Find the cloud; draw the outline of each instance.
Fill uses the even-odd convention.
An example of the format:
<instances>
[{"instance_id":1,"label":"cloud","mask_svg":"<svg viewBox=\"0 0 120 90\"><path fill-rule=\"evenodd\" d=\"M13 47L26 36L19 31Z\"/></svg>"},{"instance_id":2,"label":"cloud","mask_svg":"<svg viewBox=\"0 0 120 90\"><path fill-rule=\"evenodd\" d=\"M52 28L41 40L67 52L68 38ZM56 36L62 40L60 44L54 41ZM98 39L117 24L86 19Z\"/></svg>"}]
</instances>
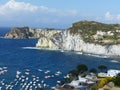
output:
<instances>
[{"instance_id":1,"label":"cloud","mask_svg":"<svg viewBox=\"0 0 120 90\"><path fill-rule=\"evenodd\" d=\"M8 13L8 11L13 13L22 11L31 12L40 12L44 13L42 12L47 13L57 13L64 16L67 15L74 15L78 12L74 10L69 10L63 11L49 8L45 6L39 6L33 5L29 3L22 2L18 2L14 0L9 0L7 3L1 6L0 7L0 14L4 14Z\"/></svg>"},{"instance_id":2,"label":"cloud","mask_svg":"<svg viewBox=\"0 0 120 90\"><path fill-rule=\"evenodd\" d=\"M29 12L35 12L39 10L43 10L42 11L49 9L47 7L43 6L36 6L29 3L21 2L17 2L14 0L9 0L7 3L1 6L0 7L0 14L5 14L9 12L13 12L12 13L24 11Z\"/></svg>"},{"instance_id":3,"label":"cloud","mask_svg":"<svg viewBox=\"0 0 120 90\"><path fill-rule=\"evenodd\" d=\"M23 24L28 25L32 25L32 24L36 25L47 24L51 24L51 23L53 24L60 23L58 24L62 23L63 25L63 22L67 22L72 23L73 21L73 19L70 19L78 15L78 11L76 10L59 10L55 8L51 8L43 5L39 6L40 5L34 5L31 3L20 1L22 2L18 1L20 2L13 0L7 0L9 1L2 5L0 5L0 21L1 19L0 23L2 23L1 26L3 23L3 22L7 24L8 25L13 25L11 24L17 25L15 24L22 25L20 24L25 25Z\"/></svg>"},{"instance_id":4,"label":"cloud","mask_svg":"<svg viewBox=\"0 0 120 90\"><path fill-rule=\"evenodd\" d=\"M114 16L109 13L111 12L106 12L105 15L105 19L108 20L113 20L114 18Z\"/></svg>"},{"instance_id":5,"label":"cloud","mask_svg":"<svg viewBox=\"0 0 120 90\"><path fill-rule=\"evenodd\" d=\"M116 14L111 14L110 12L106 12L105 15L105 20L112 21L120 21L120 14L114 15Z\"/></svg>"},{"instance_id":6,"label":"cloud","mask_svg":"<svg viewBox=\"0 0 120 90\"><path fill-rule=\"evenodd\" d=\"M26 13L24 14L29 13L30 14L37 13L35 14L40 13L52 13L58 11L56 10L47 8L49 7L43 6L39 6L33 5L29 3L22 2L18 2L14 0L10 0L5 4L0 6L0 15L13 15L14 17L15 14L19 14Z\"/></svg>"}]
</instances>

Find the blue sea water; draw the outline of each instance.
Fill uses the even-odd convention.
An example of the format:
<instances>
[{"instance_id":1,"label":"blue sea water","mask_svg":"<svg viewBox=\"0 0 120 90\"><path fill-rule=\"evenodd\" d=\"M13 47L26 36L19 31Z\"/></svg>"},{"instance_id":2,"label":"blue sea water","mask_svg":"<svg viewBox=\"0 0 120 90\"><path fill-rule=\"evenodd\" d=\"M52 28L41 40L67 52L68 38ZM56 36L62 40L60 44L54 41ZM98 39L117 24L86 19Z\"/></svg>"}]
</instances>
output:
<instances>
[{"instance_id":1,"label":"blue sea water","mask_svg":"<svg viewBox=\"0 0 120 90\"><path fill-rule=\"evenodd\" d=\"M32 89L30 90L39 90L37 87L35 88L39 84L43 86L46 84L49 85L43 90L50 90L51 87L56 85L58 80L63 80L63 76L67 74L69 71L70 70L75 69L78 64L86 64L89 68L96 68L100 65L102 64L107 66L109 70L110 69L120 69L120 63L115 63L110 61L114 59L115 58L108 58L96 57L85 55L76 54L75 52L65 52L46 50L28 49L22 48L25 47L34 47L37 41L37 39L7 39L1 38L0 41L0 72L3 71L1 69L1 68L7 70L7 71L2 74L0 73L0 86L1 90L6 90L7 85L10 88L7 90L11 90L9 89L12 88L12 90L25 90L25 82L28 86L28 90ZM3 28L0 32L3 36L9 28ZM57 76L54 74L58 71L62 72L63 73L58 76ZM16 72L19 72L17 71L22 72L19 74L19 78L16 78ZM53 77L47 79L43 77L48 75ZM25 78L29 78L29 79L25 81L21 81L26 79ZM29 71L29 74L26 74L26 72L28 73ZM36 81L34 79L39 80L35 82ZM44 83L42 82L40 81L44 81ZM27 84L30 83L30 85ZM44 73L47 72L49 73Z\"/></svg>"}]
</instances>

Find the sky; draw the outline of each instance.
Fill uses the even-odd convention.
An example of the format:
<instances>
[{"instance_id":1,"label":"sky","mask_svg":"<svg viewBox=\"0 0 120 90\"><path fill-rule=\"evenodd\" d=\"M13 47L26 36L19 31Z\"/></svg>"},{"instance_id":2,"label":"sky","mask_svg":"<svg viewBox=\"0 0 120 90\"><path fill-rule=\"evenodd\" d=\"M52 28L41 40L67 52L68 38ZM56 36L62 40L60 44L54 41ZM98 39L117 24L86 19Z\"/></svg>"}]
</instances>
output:
<instances>
[{"instance_id":1,"label":"sky","mask_svg":"<svg viewBox=\"0 0 120 90\"><path fill-rule=\"evenodd\" d=\"M92 20L105 23L120 23L120 0L0 0L0 27L7 27L26 26L32 27L47 28L55 28L64 29L68 28L73 24L71 23L77 22L83 20Z\"/></svg>"}]
</instances>

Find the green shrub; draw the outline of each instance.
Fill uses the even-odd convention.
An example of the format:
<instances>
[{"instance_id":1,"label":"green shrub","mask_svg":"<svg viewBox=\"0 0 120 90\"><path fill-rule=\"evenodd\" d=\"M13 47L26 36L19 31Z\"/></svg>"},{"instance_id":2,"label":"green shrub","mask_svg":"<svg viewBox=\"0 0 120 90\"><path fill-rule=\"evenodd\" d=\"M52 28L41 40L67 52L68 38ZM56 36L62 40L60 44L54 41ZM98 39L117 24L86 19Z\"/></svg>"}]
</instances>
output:
<instances>
[{"instance_id":1,"label":"green shrub","mask_svg":"<svg viewBox=\"0 0 120 90\"><path fill-rule=\"evenodd\" d=\"M120 72L114 79L113 81L116 86L120 87Z\"/></svg>"},{"instance_id":2,"label":"green shrub","mask_svg":"<svg viewBox=\"0 0 120 90\"><path fill-rule=\"evenodd\" d=\"M101 81L100 81L89 89L90 90L98 90L98 89L103 87L108 83L112 81L113 81L114 78L110 77L106 77L106 78L101 79Z\"/></svg>"},{"instance_id":3,"label":"green shrub","mask_svg":"<svg viewBox=\"0 0 120 90\"><path fill-rule=\"evenodd\" d=\"M108 83L114 79L111 77L105 77L107 78L103 78L98 84L98 87L101 88Z\"/></svg>"},{"instance_id":4,"label":"green shrub","mask_svg":"<svg viewBox=\"0 0 120 90\"><path fill-rule=\"evenodd\" d=\"M97 70L94 68L93 68L89 70L89 72L96 73L97 73Z\"/></svg>"},{"instance_id":5,"label":"green shrub","mask_svg":"<svg viewBox=\"0 0 120 90\"><path fill-rule=\"evenodd\" d=\"M102 71L107 69L107 66L103 65L99 65L101 66L98 66L98 69Z\"/></svg>"},{"instance_id":6,"label":"green shrub","mask_svg":"<svg viewBox=\"0 0 120 90\"><path fill-rule=\"evenodd\" d=\"M106 32L111 31L116 35L110 36L108 35L103 37L103 39L110 40L114 39L112 40L114 41L110 44L120 44L120 42L116 40L120 39L119 38L119 33L116 33L115 29L116 30L120 30L120 25L118 24L106 24L98 22L92 21L88 21L84 20L86 21L82 21L74 23L73 24L71 28L69 28L71 34L80 34L85 42L88 43L86 42L91 43L93 43L103 45L107 45L109 42L108 43L104 42L99 43L98 41L100 40L94 40L93 35L95 35L97 31L101 31Z\"/></svg>"},{"instance_id":7,"label":"green shrub","mask_svg":"<svg viewBox=\"0 0 120 90\"><path fill-rule=\"evenodd\" d=\"M84 64L79 64L77 67L77 71L81 73L82 73L88 70L88 67Z\"/></svg>"},{"instance_id":8,"label":"green shrub","mask_svg":"<svg viewBox=\"0 0 120 90\"><path fill-rule=\"evenodd\" d=\"M104 90L108 90L110 89L104 88Z\"/></svg>"},{"instance_id":9,"label":"green shrub","mask_svg":"<svg viewBox=\"0 0 120 90\"><path fill-rule=\"evenodd\" d=\"M73 70L69 71L69 74L73 76L78 76L78 74L79 74L77 70Z\"/></svg>"}]
</instances>

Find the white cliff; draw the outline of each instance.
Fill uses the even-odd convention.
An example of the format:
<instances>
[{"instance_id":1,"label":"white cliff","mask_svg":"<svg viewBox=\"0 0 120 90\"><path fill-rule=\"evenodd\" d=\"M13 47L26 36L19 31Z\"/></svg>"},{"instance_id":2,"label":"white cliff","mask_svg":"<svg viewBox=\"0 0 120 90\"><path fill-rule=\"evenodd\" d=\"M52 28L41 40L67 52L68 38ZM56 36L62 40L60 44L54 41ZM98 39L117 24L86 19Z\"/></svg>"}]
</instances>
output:
<instances>
[{"instance_id":1,"label":"white cliff","mask_svg":"<svg viewBox=\"0 0 120 90\"><path fill-rule=\"evenodd\" d=\"M38 30L38 34L39 38L38 43L37 42L36 47L44 48L55 49L53 50L58 49L60 48L55 44L56 43L52 41L54 40L52 40L54 36L55 35L60 33L63 31L57 30Z\"/></svg>"},{"instance_id":2,"label":"white cliff","mask_svg":"<svg viewBox=\"0 0 120 90\"><path fill-rule=\"evenodd\" d=\"M45 37L41 37L38 41L38 44L37 42L36 47L41 48L45 48L52 49L55 50L60 48L52 42L51 39Z\"/></svg>"},{"instance_id":3,"label":"white cliff","mask_svg":"<svg viewBox=\"0 0 120 90\"><path fill-rule=\"evenodd\" d=\"M9 32L7 33L5 37L8 38L20 39L27 38L29 39L34 38L39 38L37 43L36 46L36 47L41 48L45 48L55 50L61 49L62 50L79 51L85 53L95 54L104 55L108 55L112 56L113 55L117 56L119 55L120 57L120 25L118 24L105 24L93 21L83 21L75 23L67 30L62 30L44 29L34 29L27 27L18 27L14 28Z\"/></svg>"},{"instance_id":4,"label":"white cliff","mask_svg":"<svg viewBox=\"0 0 120 90\"><path fill-rule=\"evenodd\" d=\"M56 50L59 49L66 50L79 51L81 52L93 54L106 55L115 56L113 55L117 56L120 55L120 45L102 45L104 46L100 45L91 43L85 43L80 35L74 34L75 35L71 34L70 33L67 29L66 31L61 32L50 38L47 38L47 36L44 38L39 38L38 43L35 45L38 47L46 47L50 49Z\"/></svg>"}]
</instances>

